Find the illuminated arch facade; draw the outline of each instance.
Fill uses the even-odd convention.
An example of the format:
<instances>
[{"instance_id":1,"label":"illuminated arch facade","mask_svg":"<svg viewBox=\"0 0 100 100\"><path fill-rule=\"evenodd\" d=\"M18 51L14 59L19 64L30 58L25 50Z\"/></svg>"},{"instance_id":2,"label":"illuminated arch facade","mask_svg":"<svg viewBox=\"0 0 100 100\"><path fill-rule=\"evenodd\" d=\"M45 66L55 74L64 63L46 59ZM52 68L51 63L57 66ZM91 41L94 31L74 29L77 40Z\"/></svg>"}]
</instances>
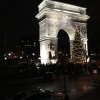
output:
<instances>
[{"instance_id":1,"label":"illuminated arch facade","mask_svg":"<svg viewBox=\"0 0 100 100\"><path fill-rule=\"evenodd\" d=\"M77 25L80 29L81 38L83 42L84 48L86 51L86 52L88 56L87 39L87 21L89 18L88 14L87 16L86 13L86 8L81 7L68 4L55 1L48 0L44 0L38 7L39 8L39 12L36 16L36 17L39 21L39 35L40 47L40 51L41 63L45 63L43 64L50 63L55 63L57 61L58 57L58 48L57 43L58 39L57 37L59 30L63 29L68 34L70 41L70 57L72 57L72 52L74 36L75 36L76 29Z\"/></svg>"}]
</instances>

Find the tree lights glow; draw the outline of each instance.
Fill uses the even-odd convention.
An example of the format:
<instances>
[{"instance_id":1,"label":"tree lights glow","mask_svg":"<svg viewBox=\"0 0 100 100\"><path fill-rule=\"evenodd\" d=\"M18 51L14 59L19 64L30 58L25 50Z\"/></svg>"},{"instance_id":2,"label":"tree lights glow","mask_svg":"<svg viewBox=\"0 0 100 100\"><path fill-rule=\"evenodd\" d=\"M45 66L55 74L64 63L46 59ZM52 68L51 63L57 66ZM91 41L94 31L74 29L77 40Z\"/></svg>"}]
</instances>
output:
<instances>
[{"instance_id":1,"label":"tree lights glow","mask_svg":"<svg viewBox=\"0 0 100 100\"><path fill-rule=\"evenodd\" d=\"M80 29L76 27L75 40L74 38L73 45L72 57L72 61L75 63L81 63L85 62L85 60L86 54L84 49L82 40L81 39L80 33Z\"/></svg>"}]
</instances>

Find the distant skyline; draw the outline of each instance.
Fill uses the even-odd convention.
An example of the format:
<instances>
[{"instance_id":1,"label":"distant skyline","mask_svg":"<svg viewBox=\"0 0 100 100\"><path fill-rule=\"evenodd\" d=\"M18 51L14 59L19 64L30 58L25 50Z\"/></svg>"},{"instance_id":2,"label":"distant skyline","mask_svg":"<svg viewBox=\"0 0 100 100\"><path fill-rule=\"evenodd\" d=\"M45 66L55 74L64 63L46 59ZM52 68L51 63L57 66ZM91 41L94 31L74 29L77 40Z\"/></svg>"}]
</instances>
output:
<instances>
[{"instance_id":1,"label":"distant skyline","mask_svg":"<svg viewBox=\"0 0 100 100\"><path fill-rule=\"evenodd\" d=\"M5 38L4 34L6 31L7 38L7 42L13 45L18 41L16 40L18 40L24 36L32 36L36 38L38 38L39 34L39 28L38 21L35 17L35 16L38 12L38 5L43 1L41 0L37 0L35 1L31 0L27 1L21 0L13 0L7 1L9 0L4 0L1 2L0 0L1 6L1 10L0 33L0 39L4 39ZM87 13L90 17L90 18L87 23L88 26L87 27L88 42L90 50L92 48L97 48L95 47L100 46L100 30L99 26L100 22L100 16L99 11L100 13L99 7L100 5L99 0L67 0L56 0L57 1L67 3L74 5L85 7L87 8Z\"/></svg>"}]
</instances>

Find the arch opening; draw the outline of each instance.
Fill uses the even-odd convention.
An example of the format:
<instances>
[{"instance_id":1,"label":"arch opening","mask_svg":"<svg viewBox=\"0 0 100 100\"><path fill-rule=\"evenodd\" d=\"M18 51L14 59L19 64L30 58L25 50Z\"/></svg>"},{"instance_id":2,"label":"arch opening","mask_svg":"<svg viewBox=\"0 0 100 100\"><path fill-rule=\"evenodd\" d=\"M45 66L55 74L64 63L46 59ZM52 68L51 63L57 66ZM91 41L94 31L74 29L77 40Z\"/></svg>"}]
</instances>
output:
<instances>
[{"instance_id":1,"label":"arch opening","mask_svg":"<svg viewBox=\"0 0 100 100\"><path fill-rule=\"evenodd\" d=\"M70 39L67 32L61 29L61 30L58 31L58 36L57 34L58 40L58 62L61 62L59 63L63 62L63 58L64 59L68 60L70 57Z\"/></svg>"}]
</instances>

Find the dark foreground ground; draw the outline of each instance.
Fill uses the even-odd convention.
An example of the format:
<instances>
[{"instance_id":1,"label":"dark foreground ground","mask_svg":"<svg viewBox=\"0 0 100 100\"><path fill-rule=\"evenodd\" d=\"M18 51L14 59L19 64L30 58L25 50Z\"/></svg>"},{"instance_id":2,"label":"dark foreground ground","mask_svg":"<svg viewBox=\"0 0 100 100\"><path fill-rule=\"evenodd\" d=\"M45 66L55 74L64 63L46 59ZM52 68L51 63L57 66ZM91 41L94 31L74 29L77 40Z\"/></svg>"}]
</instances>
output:
<instances>
[{"instance_id":1,"label":"dark foreground ground","mask_svg":"<svg viewBox=\"0 0 100 100\"><path fill-rule=\"evenodd\" d=\"M43 89L49 90L53 90L56 93L60 92L64 93L64 80L63 76L61 76L57 79L52 81L45 80L47 79L43 80L42 80L38 78L25 78L15 79L1 78L0 81L0 100L13 100L11 99L17 92L22 91L23 91L28 94L31 94L31 90L32 86L36 85ZM66 76L66 90L69 97L69 100L100 100L100 76L96 75L89 75L85 76L81 76L68 78L70 77Z\"/></svg>"}]
</instances>

